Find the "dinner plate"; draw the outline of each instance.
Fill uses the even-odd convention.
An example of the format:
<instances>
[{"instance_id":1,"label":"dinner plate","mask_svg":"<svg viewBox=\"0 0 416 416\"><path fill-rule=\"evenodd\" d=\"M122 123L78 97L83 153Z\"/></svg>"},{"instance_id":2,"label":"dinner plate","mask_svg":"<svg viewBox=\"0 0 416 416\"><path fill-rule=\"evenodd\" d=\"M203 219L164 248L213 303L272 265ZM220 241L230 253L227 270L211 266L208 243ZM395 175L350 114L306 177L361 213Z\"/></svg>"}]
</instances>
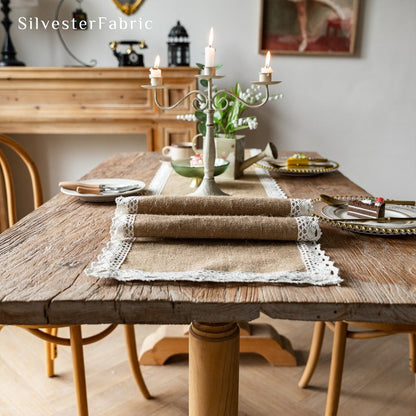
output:
<instances>
[{"instance_id":1,"label":"dinner plate","mask_svg":"<svg viewBox=\"0 0 416 416\"><path fill-rule=\"evenodd\" d=\"M344 221L347 219L355 219L352 216L347 214L347 205L331 206L320 200L313 201L314 215L323 221L342 229L354 232L374 235L387 236L399 236L416 234L416 220L411 220L400 222L384 222L368 221L364 222L354 221ZM385 217L397 218L401 218L405 219L411 217L416 217L416 206L385 204ZM362 199L365 197L341 197L344 199Z\"/></svg>"},{"instance_id":2,"label":"dinner plate","mask_svg":"<svg viewBox=\"0 0 416 416\"><path fill-rule=\"evenodd\" d=\"M78 182L91 185L105 185L118 187L131 186L137 185L132 189L122 192L112 192L106 191L99 195L95 194L82 194L75 191L60 187L61 192L67 195L78 197L80 200L88 202L109 202L113 201L120 196L124 196L135 195L145 187L145 183L141 181L137 180L120 178L98 178L96 179L91 179L87 180L77 181Z\"/></svg>"},{"instance_id":3,"label":"dinner plate","mask_svg":"<svg viewBox=\"0 0 416 416\"><path fill-rule=\"evenodd\" d=\"M289 168L285 167L279 167L275 165L270 161L265 160L261 160L257 162L256 161L255 165L264 169L277 172L284 175L293 176L313 176L330 173L335 171L339 168L339 164L337 162L329 160L322 164L325 166L311 166L293 167Z\"/></svg>"}]
</instances>

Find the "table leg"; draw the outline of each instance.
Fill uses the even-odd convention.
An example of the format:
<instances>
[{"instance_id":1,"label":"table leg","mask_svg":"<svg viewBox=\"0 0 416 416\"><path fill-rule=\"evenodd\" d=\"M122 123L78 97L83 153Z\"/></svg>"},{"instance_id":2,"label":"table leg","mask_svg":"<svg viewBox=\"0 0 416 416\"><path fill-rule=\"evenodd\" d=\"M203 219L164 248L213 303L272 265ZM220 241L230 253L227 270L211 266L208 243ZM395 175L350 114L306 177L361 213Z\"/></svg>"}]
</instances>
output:
<instances>
[{"instance_id":1,"label":"table leg","mask_svg":"<svg viewBox=\"0 0 416 416\"><path fill-rule=\"evenodd\" d=\"M240 332L240 353L251 353L258 354L265 358L271 365L278 366L297 366L296 356L289 339L278 333L274 327L269 324L261 323L255 323L239 322ZM152 333L147 336L142 343L139 361L141 365L162 365L166 363L170 357L180 354L189 354L189 325L161 325Z\"/></svg>"},{"instance_id":2,"label":"table leg","mask_svg":"<svg viewBox=\"0 0 416 416\"><path fill-rule=\"evenodd\" d=\"M236 323L210 324L193 322L190 328L189 345L189 416L237 416L238 412L239 353L239 328Z\"/></svg>"}]
</instances>

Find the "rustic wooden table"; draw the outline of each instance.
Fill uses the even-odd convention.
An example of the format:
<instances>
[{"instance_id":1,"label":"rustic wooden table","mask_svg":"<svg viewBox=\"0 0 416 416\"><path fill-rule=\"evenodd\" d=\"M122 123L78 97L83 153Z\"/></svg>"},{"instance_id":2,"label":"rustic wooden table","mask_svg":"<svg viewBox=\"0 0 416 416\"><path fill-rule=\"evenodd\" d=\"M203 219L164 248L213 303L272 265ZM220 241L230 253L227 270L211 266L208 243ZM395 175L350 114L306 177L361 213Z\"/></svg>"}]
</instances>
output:
<instances>
[{"instance_id":1,"label":"rustic wooden table","mask_svg":"<svg viewBox=\"0 0 416 416\"><path fill-rule=\"evenodd\" d=\"M298 320L343 320L416 323L416 240L415 236L393 237L375 237L346 232L324 224L321 245L339 268L344 282L341 286L317 287L261 284L157 283L121 283L114 280L100 280L86 276L83 271L97 256L109 239L109 229L114 211L114 204L84 203L72 197L58 195L0 235L0 268L1 272L0 299L0 324L63 324L67 325L109 323L185 324L193 322L190 333L190 416L237 416L238 400L238 328L235 322L254 320L261 312L271 317ZM332 174L301 179L294 177L279 177L279 183L285 193L292 197L317 197L320 193L344 195L363 195L365 191L337 172ZM116 155L90 172L86 177L119 177L136 178L149 183L160 165L158 154L152 153ZM218 383L218 373L222 374L222 381Z\"/></svg>"}]
</instances>

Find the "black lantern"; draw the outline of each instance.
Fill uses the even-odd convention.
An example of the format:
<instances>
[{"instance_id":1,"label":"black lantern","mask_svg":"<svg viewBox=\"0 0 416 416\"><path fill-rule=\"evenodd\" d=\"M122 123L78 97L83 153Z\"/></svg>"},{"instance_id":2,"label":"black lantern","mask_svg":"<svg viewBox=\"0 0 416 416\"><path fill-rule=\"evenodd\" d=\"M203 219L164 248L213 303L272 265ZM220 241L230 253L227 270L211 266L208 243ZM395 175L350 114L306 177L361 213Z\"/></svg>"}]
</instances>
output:
<instances>
[{"instance_id":1,"label":"black lantern","mask_svg":"<svg viewBox=\"0 0 416 416\"><path fill-rule=\"evenodd\" d=\"M185 28L178 21L176 26L173 27L169 33L168 38L168 67L185 66L190 66L190 56L189 47L188 34Z\"/></svg>"}]
</instances>

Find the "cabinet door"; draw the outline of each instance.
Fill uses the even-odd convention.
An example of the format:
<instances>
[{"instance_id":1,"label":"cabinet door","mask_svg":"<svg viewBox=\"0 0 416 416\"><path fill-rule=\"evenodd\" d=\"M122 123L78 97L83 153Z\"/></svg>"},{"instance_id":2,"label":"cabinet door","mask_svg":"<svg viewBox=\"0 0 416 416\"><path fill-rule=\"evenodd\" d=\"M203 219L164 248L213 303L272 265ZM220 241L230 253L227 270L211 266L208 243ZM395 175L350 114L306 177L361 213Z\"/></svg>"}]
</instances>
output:
<instances>
[{"instance_id":1,"label":"cabinet door","mask_svg":"<svg viewBox=\"0 0 416 416\"><path fill-rule=\"evenodd\" d=\"M164 101L168 106L172 106L176 103L192 90L195 88L195 81L171 84L169 88L164 90ZM192 100L196 97L192 96L184 101L172 110L168 110L165 114L178 114L193 113L194 109L192 105Z\"/></svg>"},{"instance_id":2,"label":"cabinet door","mask_svg":"<svg viewBox=\"0 0 416 416\"><path fill-rule=\"evenodd\" d=\"M155 151L161 151L164 146L170 145L173 143L190 142L196 134L196 124L194 123L182 121L178 123L171 122L163 123L159 123L154 136L154 143L153 143Z\"/></svg>"}]
</instances>

